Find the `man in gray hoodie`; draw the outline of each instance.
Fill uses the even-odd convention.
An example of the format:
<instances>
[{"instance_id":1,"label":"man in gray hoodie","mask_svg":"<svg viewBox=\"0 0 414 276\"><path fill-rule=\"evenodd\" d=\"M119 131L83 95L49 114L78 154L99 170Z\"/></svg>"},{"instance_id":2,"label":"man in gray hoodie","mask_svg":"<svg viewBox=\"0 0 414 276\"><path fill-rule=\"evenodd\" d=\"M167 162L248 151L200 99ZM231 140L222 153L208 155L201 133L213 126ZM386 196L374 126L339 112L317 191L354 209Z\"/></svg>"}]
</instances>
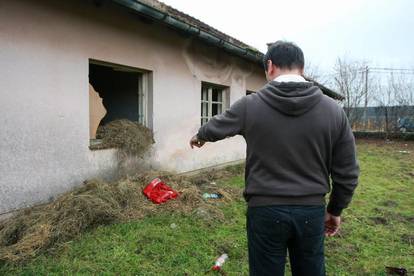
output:
<instances>
[{"instance_id":1,"label":"man in gray hoodie","mask_svg":"<svg viewBox=\"0 0 414 276\"><path fill-rule=\"evenodd\" d=\"M257 93L246 96L237 101L226 111L208 121L190 141L191 146L201 147L206 142L213 142L235 135L243 135L247 144L244 196L248 204L247 217L247 227L250 275L284 275L286 256L288 250L293 275L325 275L324 252L324 236L335 236L341 223L340 214L348 206L358 182L359 169L356 157L354 137L343 109L332 99L324 95L318 87L303 78L304 58L302 50L291 42L279 41L270 45L263 61L266 75L269 82ZM325 195L331 191L327 206L325 208Z\"/></svg>"}]
</instances>

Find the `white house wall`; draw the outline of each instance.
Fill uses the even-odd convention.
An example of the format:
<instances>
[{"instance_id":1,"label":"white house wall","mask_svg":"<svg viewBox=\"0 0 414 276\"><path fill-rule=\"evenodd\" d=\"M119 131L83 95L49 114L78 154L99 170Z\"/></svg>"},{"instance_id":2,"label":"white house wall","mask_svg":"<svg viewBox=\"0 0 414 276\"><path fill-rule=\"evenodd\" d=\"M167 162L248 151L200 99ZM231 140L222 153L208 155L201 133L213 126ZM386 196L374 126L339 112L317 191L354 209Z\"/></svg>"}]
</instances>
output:
<instances>
[{"instance_id":1,"label":"white house wall","mask_svg":"<svg viewBox=\"0 0 414 276\"><path fill-rule=\"evenodd\" d=\"M245 158L245 144L240 136L213 144L207 144L203 149L191 150L188 144L190 137L196 133L200 125L200 94L202 81L230 86L230 103L245 95L246 89L257 90L265 81L262 72L254 65L223 53L217 49L186 38L160 25L145 23L111 3L97 8L88 1L0 1L0 111L0 213L42 202L79 184L86 179L93 177L111 178L117 169L116 150L106 150L90 151L89 146L89 105L88 60L94 59L152 71L153 114L152 123L156 141L151 162L157 168L179 172L188 171Z\"/></svg>"}]
</instances>

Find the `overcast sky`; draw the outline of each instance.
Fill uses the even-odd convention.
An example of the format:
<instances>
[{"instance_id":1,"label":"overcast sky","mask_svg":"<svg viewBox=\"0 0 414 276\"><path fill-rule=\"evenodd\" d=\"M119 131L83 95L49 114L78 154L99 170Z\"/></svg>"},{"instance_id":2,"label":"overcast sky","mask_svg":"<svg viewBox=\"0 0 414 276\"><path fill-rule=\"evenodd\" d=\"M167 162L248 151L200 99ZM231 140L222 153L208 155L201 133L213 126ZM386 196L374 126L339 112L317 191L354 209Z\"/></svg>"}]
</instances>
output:
<instances>
[{"instance_id":1,"label":"overcast sky","mask_svg":"<svg viewBox=\"0 0 414 276\"><path fill-rule=\"evenodd\" d=\"M305 58L325 72L330 71L337 57L347 57L352 59L365 60L374 66L379 66L399 68L414 68L414 0L273 0L256 0L252 1L222 0L195 1L181 0L163 0L163 2L200 20L262 51L266 51L266 43L283 39L295 42L302 48L305 54Z\"/></svg>"}]
</instances>

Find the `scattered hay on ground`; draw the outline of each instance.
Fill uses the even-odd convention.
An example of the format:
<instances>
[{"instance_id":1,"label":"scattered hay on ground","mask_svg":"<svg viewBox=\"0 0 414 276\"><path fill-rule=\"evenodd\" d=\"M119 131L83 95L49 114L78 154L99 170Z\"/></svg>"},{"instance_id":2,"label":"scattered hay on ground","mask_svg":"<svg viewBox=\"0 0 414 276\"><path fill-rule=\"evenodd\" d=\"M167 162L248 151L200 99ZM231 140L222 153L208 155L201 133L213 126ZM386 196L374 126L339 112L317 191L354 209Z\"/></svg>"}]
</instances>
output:
<instances>
[{"instance_id":1,"label":"scattered hay on ground","mask_svg":"<svg viewBox=\"0 0 414 276\"><path fill-rule=\"evenodd\" d=\"M223 170L206 173L201 176L186 177L174 175L164 172L151 171L111 183L98 180L87 181L80 187L62 195L51 203L24 210L12 217L0 222L0 262L20 262L28 260L49 249L53 249L57 245L74 238L84 232L97 226L136 219L163 212L179 212L199 217L207 221L224 221L224 216L220 208L221 204L229 202L235 199L241 199L241 188L220 188L212 181L218 177L231 176L231 172ZM159 177L181 194L178 198L157 206L145 198L142 192L143 188L155 177ZM223 198L218 200L204 200L201 195L205 192L218 192L223 194ZM207 174L209 179L204 179Z\"/></svg>"},{"instance_id":2,"label":"scattered hay on ground","mask_svg":"<svg viewBox=\"0 0 414 276\"><path fill-rule=\"evenodd\" d=\"M102 143L97 146L100 148L116 148L122 151L122 153L134 156L143 156L150 148L154 144L154 140L152 131L148 128L136 122L131 121L126 119L120 119L109 122L105 125L99 127L96 135L97 139L102 139Z\"/></svg>"},{"instance_id":3,"label":"scattered hay on ground","mask_svg":"<svg viewBox=\"0 0 414 276\"><path fill-rule=\"evenodd\" d=\"M157 171L151 171L125 178L113 183L96 180L87 181L80 187L62 195L53 202L21 211L12 217L0 222L0 264L6 262L19 262L28 260L47 250L52 249L57 245L74 238L84 232L97 226L135 219L140 219L149 215L164 212L180 212L197 216L206 220L223 220L224 216L219 207L221 203L229 202L235 198L241 198L241 189L220 189L213 183L213 179L222 179L242 172L242 166L235 166L235 168L216 170L190 177L179 176ZM119 148L121 155L141 157L148 151L154 142L152 131L137 123L127 120L116 120L98 129L97 135L102 141L98 148ZM181 194L178 198L161 205L156 205L146 199L142 192L143 188L155 177L159 177ZM202 197L203 192L218 192L224 195L223 199L206 201Z\"/></svg>"}]
</instances>

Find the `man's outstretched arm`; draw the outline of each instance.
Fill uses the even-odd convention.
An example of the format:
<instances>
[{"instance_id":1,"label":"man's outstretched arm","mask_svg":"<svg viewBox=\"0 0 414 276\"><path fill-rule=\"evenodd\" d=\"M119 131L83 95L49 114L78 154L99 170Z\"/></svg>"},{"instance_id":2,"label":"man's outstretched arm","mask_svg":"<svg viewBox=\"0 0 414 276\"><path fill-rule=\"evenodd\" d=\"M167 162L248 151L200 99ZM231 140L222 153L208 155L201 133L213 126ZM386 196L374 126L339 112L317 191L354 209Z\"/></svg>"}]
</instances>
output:
<instances>
[{"instance_id":1,"label":"man's outstretched arm","mask_svg":"<svg viewBox=\"0 0 414 276\"><path fill-rule=\"evenodd\" d=\"M234 136L238 134L243 134L244 130L245 112L246 99L243 96L243 98L234 103L230 108L223 113L213 117L206 124L201 127L196 135L192 137L190 141L190 145L193 149L194 146L199 147L203 146L205 142L214 142L229 137Z\"/></svg>"}]
</instances>

